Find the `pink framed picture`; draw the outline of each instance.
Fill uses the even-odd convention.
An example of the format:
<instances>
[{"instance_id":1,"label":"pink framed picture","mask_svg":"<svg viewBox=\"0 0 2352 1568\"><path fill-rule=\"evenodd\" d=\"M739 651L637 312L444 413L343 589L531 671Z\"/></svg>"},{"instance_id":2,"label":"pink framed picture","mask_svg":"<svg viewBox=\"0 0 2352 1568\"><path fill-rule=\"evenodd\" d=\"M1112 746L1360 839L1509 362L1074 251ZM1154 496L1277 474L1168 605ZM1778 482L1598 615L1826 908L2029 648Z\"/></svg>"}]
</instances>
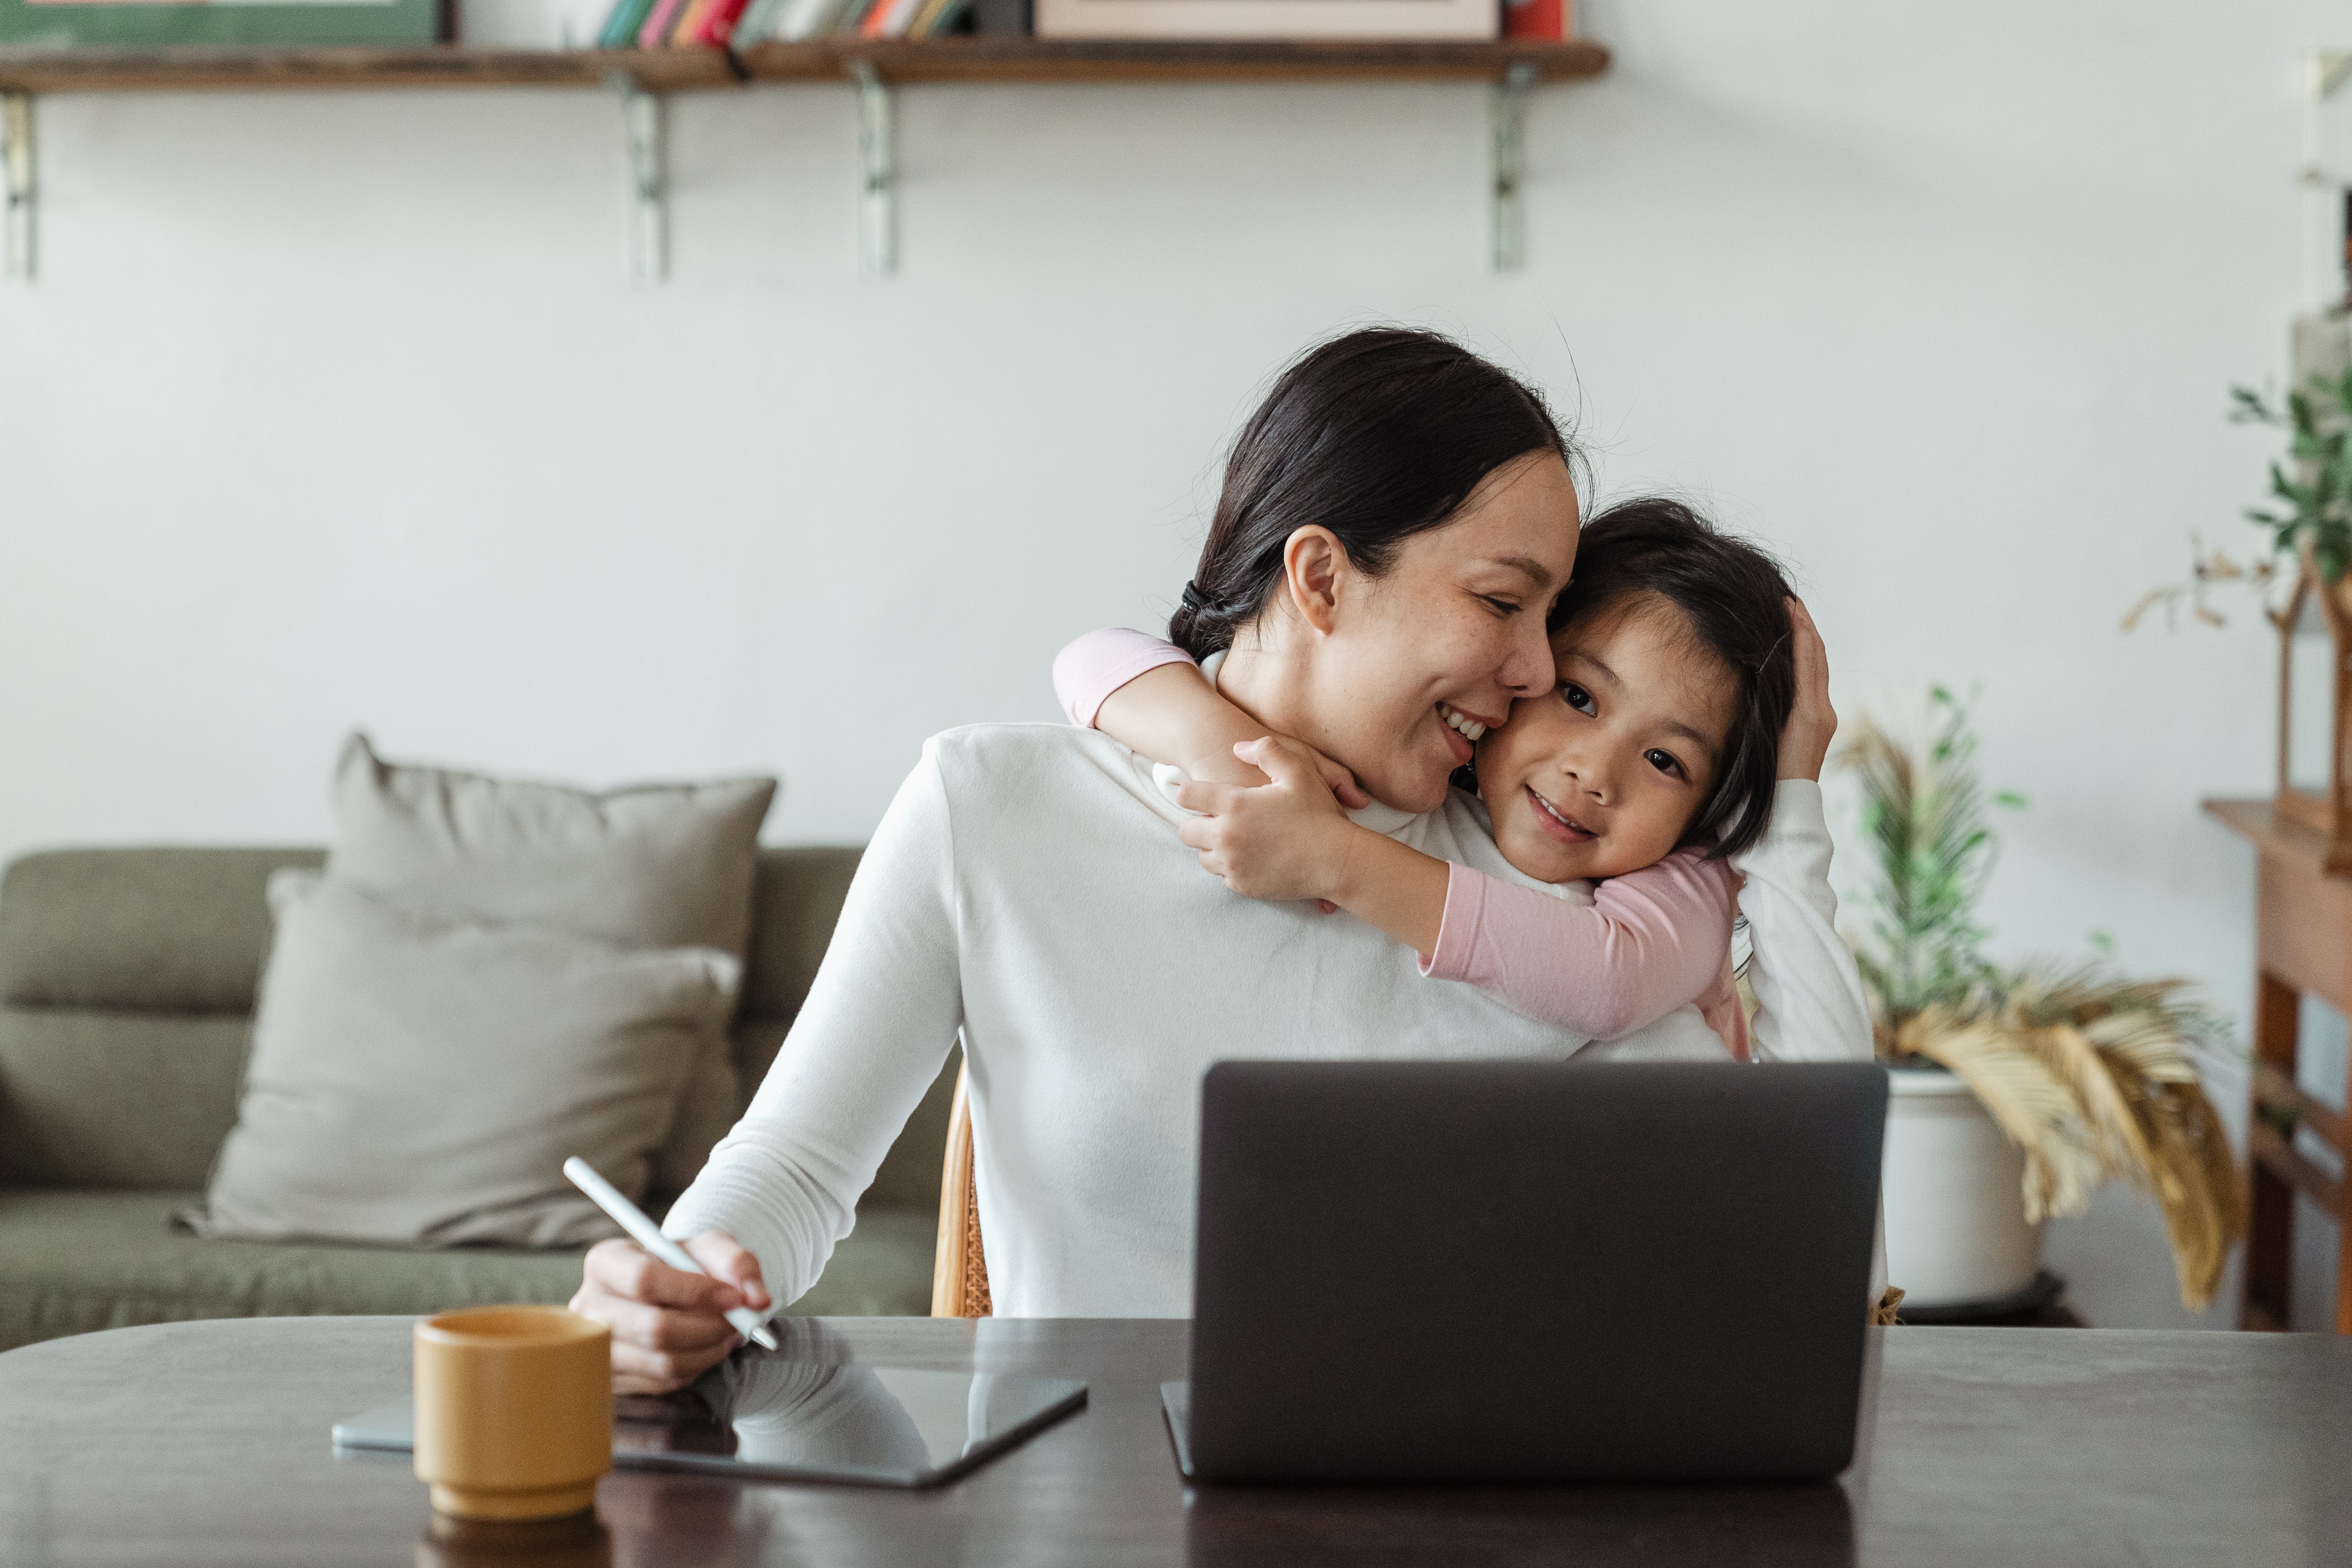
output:
<instances>
[{"instance_id":1,"label":"pink framed picture","mask_svg":"<svg viewBox=\"0 0 2352 1568\"><path fill-rule=\"evenodd\" d=\"M1041 37L1088 38L1286 39L1482 39L1497 37L1501 29L1499 0L1034 0L1034 31Z\"/></svg>"}]
</instances>

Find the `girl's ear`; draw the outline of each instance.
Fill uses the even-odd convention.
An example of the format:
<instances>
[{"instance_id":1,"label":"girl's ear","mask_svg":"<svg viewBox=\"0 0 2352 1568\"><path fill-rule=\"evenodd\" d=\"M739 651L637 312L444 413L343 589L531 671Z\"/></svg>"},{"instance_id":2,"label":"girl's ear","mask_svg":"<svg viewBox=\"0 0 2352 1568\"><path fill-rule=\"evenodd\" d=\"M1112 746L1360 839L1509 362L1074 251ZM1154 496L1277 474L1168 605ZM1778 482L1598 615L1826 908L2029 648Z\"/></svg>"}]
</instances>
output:
<instances>
[{"instance_id":1,"label":"girl's ear","mask_svg":"<svg viewBox=\"0 0 2352 1568\"><path fill-rule=\"evenodd\" d=\"M1317 633L1328 636L1334 630L1342 582L1350 569L1346 547L1331 531L1318 525L1307 525L1293 531L1286 541L1283 554L1285 594L1290 605Z\"/></svg>"}]
</instances>

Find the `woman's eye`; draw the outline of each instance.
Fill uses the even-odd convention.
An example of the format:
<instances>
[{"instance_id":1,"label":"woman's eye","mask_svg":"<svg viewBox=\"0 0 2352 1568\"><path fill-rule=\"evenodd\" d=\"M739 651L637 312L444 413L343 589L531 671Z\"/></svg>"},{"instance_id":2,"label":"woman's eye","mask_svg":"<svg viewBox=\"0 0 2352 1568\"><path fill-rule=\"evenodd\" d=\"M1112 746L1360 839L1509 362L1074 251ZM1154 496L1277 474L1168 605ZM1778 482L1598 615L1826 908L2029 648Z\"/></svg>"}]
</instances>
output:
<instances>
[{"instance_id":1,"label":"woman's eye","mask_svg":"<svg viewBox=\"0 0 2352 1568\"><path fill-rule=\"evenodd\" d=\"M1678 760L1664 751L1654 748L1643 752L1644 760L1661 772L1678 774L1683 771Z\"/></svg>"},{"instance_id":2,"label":"woman's eye","mask_svg":"<svg viewBox=\"0 0 2352 1568\"><path fill-rule=\"evenodd\" d=\"M1589 712L1592 710L1593 702L1589 691L1573 682L1562 682L1559 686L1559 692L1565 701L1573 709L1580 711Z\"/></svg>"},{"instance_id":3,"label":"woman's eye","mask_svg":"<svg viewBox=\"0 0 2352 1568\"><path fill-rule=\"evenodd\" d=\"M1482 595L1482 602L1500 616L1507 618L1517 613L1523 606L1511 601L1492 596Z\"/></svg>"}]
</instances>

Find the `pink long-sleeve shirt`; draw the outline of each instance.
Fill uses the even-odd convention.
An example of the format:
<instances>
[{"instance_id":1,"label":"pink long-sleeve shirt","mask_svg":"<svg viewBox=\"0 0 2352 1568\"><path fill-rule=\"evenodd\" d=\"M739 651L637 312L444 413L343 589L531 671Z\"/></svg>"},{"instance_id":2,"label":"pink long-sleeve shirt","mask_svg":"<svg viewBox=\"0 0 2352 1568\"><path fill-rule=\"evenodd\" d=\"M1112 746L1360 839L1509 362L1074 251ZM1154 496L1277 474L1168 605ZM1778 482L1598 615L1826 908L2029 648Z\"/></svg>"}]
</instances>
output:
<instances>
[{"instance_id":1,"label":"pink long-sleeve shirt","mask_svg":"<svg viewBox=\"0 0 2352 1568\"><path fill-rule=\"evenodd\" d=\"M1737 887L1729 866L1686 849L1639 870L1593 884L1590 906L1509 883L1451 862L1437 946L1421 963L1423 975L1474 984L1527 1016L1599 1039L1610 1039L1642 1028L1691 1001L1737 1058L1748 1058L1749 1037L1733 980L1729 946ZM1108 696L1153 668L1193 661L1171 643L1125 627L1086 633L1061 650L1053 666L1057 698L1073 724L1092 728Z\"/></svg>"}]
</instances>

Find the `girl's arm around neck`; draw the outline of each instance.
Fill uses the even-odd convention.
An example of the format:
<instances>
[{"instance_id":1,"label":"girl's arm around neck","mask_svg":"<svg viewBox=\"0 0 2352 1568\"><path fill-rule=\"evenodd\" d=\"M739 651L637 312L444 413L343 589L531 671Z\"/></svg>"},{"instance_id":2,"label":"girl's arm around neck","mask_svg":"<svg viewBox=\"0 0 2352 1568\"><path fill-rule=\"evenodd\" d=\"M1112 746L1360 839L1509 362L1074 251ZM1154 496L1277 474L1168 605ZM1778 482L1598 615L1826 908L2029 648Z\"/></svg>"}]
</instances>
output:
<instances>
[{"instance_id":1,"label":"girl's arm around neck","mask_svg":"<svg viewBox=\"0 0 2352 1568\"><path fill-rule=\"evenodd\" d=\"M1165 641L1124 627L1087 633L1063 648L1054 668L1057 698L1074 724L1099 729L1150 760L1176 767L1195 781L1243 786L1265 785L1268 775L1235 754L1237 747L1270 737L1270 729L1219 693L1185 653ZM1304 746L1328 787L1348 806L1363 806L1369 800L1348 770Z\"/></svg>"},{"instance_id":2,"label":"girl's arm around neck","mask_svg":"<svg viewBox=\"0 0 2352 1568\"><path fill-rule=\"evenodd\" d=\"M1072 724L1084 728L1096 728L1099 710L1107 699L1148 671L1163 666L1192 665L1192 661L1183 650L1160 637L1129 628L1103 628L1082 635L1066 645L1055 658L1052 671L1057 700Z\"/></svg>"},{"instance_id":3,"label":"girl's arm around neck","mask_svg":"<svg viewBox=\"0 0 2352 1568\"><path fill-rule=\"evenodd\" d=\"M1233 755L1234 746L1265 736L1268 731L1216 692L1186 653L1168 642L1128 628L1107 628L1083 635L1067 645L1055 659L1054 676L1057 698L1073 724L1098 729L1148 758L1182 769L1190 778L1233 784L1260 784L1265 775Z\"/></svg>"}]
</instances>

